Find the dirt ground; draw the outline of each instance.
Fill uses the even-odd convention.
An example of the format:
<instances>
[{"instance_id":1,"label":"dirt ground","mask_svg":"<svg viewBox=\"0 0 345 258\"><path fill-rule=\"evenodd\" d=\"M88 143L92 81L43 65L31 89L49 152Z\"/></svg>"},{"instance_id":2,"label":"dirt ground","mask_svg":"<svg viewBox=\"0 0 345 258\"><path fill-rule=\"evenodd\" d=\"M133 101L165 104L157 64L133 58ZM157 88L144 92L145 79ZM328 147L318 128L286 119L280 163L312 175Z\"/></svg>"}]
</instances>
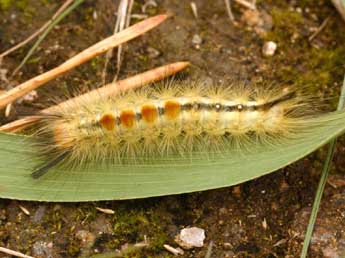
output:
<instances>
[{"instance_id":1,"label":"dirt ground","mask_svg":"<svg viewBox=\"0 0 345 258\"><path fill-rule=\"evenodd\" d=\"M204 247L185 251L181 257L205 257L208 249L212 248L210 257L299 257L305 232L322 166L327 150L322 149L288 167L264 177L233 187L209 191L139 200L83 203L46 203L0 200L0 245L36 257L117 257L116 250L127 249L133 252L124 257L175 257L162 246L166 244L177 247L174 238L183 227L194 226L204 228L206 235ZM159 27L127 44L119 77L124 78L157 66L176 61L188 60L193 64L185 76L217 82L238 79L259 82L263 80L308 87L322 101L329 99L326 106L335 107L344 73L345 41L345 24L329 0L265 0L257 1L258 12L253 12L235 3L232 4L236 21L234 25L228 19L223 0L195 0L199 18L194 18L189 1L169 0L156 0L157 6L148 6L145 14L171 13L172 17ZM88 0L62 21L48 36L18 75L10 79L10 74L21 61L29 49L31 44L4 58L0 64L0 89L6 89L53 67L94 43L112 34L115 21L116 1L109 0L97 1ZM339 140L329 182L326 187L308 257L345 257L345 178L344 139ZM64 1L36 0L0 0L0 53L28 36L49 19ZM2 112L0 121L4 123L48 105L52 96L63 95L67 88L81 91L101 83L105 56L100 56L42 87L38 92L38 99L30 103L16 104L6 119ZM266 41L274 41L278 47L273 57L265 57L262 52L263 46ZM135 1L133 14L143 14L144 1ZM150 244L146 249L134 250L131 245L145 240ZM327 18L326 26L312 40L308 39ZM115 59L109 70L107 81L111 78L115 71ZM112 209L115 214L104 214L95 207ZM25 207L31 214L27 216L19 206ZM133 18L132 23L139 21Z\"/></svg>"}]
</instances>

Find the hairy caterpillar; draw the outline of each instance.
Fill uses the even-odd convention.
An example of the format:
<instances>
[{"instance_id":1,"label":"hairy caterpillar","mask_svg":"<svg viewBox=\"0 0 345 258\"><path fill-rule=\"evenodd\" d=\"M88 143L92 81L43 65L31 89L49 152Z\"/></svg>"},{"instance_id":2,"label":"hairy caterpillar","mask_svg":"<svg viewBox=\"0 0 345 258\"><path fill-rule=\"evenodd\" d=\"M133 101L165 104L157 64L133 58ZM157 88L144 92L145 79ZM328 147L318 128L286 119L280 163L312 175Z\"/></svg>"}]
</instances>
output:
<instances>
[{"instance_id":1,"label":"hairy caterpillar","mask_svg":"<svg viewBox=\"0 0 345 258\"><path fill-rule=\"evenodd\" d=\"M192 157L194 152L220 152L230 146L239 146L245 142L251 144L269 144L277 138L294 136L303 127L308 111L308 101L293 88L262 87L235 84L228 87L220 86L213 86L207 87L198 82L194 84L174 82L170 85L156 89L148 87L135 91L131 91L115 97L104 97L100 96L96 99L86 99L80 100L72 107L66 106L54 113L44 114L38 134L40 140L38 145L42 154L46 158L46 163L32 173L34 178L41 176L53 166L60 164L68 166L84 165L91 161L102 163L112 162L117 163L133 163L173 154Z\"/></svg>"}]
</instances>

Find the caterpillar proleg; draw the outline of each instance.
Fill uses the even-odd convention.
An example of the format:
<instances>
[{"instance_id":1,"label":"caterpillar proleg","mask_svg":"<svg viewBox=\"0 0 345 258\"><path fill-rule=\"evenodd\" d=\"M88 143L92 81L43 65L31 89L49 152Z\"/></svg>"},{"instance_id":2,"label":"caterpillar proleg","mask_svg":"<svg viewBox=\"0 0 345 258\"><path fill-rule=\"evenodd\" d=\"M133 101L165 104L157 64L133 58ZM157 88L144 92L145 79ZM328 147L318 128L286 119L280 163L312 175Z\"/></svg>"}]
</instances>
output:
<instances>
[{"instance_id":1,"label":"caterpillar proleg","mask_svg":"<svg viewBox=\"0 0 345 258\"><path fill-rule=\"evenodd\" d=\"M202 153L221 152L226 148L240 146L243 141L249 144L269 144L277 139L293 136L302 129L309 109L307 100L295 88L263 87L235 84L227 87L223 86L211 86L207 87L200 83L191 84L187 82L174 82L167 86L158 88L147 86L139 90L127 92L115 97L103 97L79 100L73 108L66 106L55 112L43 116L38 134L40 140L38 144L41 152L46 159L46 163L32 173L33 177L37 178L56 165L73 166L84 165L91 161L99 163L124 163L129 164L167 156L172 153L176 155L192 157L194 152Z\"/></svg>"}]
</instances>

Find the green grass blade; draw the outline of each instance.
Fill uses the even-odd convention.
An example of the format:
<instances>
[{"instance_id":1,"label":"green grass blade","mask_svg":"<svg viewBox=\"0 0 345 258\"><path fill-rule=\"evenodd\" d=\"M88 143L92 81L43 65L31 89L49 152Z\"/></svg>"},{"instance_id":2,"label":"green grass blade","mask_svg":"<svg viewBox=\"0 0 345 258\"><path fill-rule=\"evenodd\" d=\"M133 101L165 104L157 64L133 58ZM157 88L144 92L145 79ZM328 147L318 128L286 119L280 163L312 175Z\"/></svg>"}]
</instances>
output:
<instances>
[{"instance_id":1,"label":"green grass blade","mask_svg":"<svg viewBox=\"0 0 345 258\"><path fill-rule=\"evenodd\" d=\"M54 27L63 19L77 7L82 3L85 1L83 0L76 0L57 17L56 18L46 29L39 37L32 47L30 49L20 64L16 69L13 74L17 73L28 60L40 44Z\"/></svg>"},{"instance_id":2,"label":"green grass blade","mask_svg":"<svg viewBox=\"0 0 345 258\"><path fill-rule=\"evenodd\" d=\"M301 254L300 258L307 258L308 249L311 241L313 231L321 201L325 186L326 185L330 167L333 157L335 147L336 143L336 138L330 142L326 159L324 165L319 183L316 194L314 202L307 229L304 240ZM338 105L338 110L342 110L344 108L345 98L345 75Z\"/></svg>"},{"instance_id":3,"label":"green grass blade","mask_svg":"<svg viewBox=\"0 0 345 258\"><path fill-rule=\"evenodd\" d=\"M50 171L44 177L34 180L30 175L33 169L38 163L37 158L33 158L35 153L31 148L27 138L18 135L0 134L0 197L27 200L54 201L86 201L141 198L190 192L223 187L238 184L266 174L288 165L317 149L345 131L345 112L335 112L321 116L310 121L310 129L298 136L271 146L255 145L246 153L240 152L230 149L225 153L207 158L203 155L193 157L193 162L188 158L169 157L170 159L158 159L149 164L127 165L111 165L107 167L103 167L98 164L90 164L89 169L76 169L72 171L67 171L57 168Z\"/></svg>"}]
</instances>

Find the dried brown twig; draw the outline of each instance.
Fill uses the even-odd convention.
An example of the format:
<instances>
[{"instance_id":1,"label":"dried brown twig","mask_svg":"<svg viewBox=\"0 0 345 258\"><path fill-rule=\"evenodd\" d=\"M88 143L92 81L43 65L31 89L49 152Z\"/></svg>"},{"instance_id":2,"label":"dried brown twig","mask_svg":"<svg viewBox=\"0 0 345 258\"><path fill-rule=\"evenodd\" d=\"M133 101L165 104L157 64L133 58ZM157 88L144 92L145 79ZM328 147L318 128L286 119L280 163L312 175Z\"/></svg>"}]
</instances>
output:
<instances>
[{"instance_id":1,"label":"dried brown twig","mask_svg":"<svg viewBox=\"0 0 345 258\"><path fill-rule=\"evenodd\" d=\"M314 40L314 39L327 25L331 17L332 16L328 16L322 23L320 26L308 39L310 42Z\"/></svg>"},{"instance_id":2,"label":"dried brown twig","mask_svg":"<svg viewBox=\"0 0 345 258\"><path fill-rule=\"evenodd\" d=\"M345 22L345 4L344 0L332 0L333 5L334 5L342 17Z\"/></svg>"},{"instance_id":3,"label":"dried brown twig","mask_svg":"<svg viewBox=\"0 0 345 258\"><path fill-rule=\"evenodd\" d=\"M140 87L146 84L154 82L160 80L165 77L172 75L183 69L189 66L189 62L178 62L159 67L134 76L123 80L111 83L100 88L89 92L80 96L70 99L55 106L45 109L40 112L44 113L51 112L55 109L59 109L62 105L66 105L70 108L72 106L76 103L78 103L78 99L89 98L103 96L114 96L120 92L121 92ZM29 116L4 125L0 127L0 131L5 132L15 132L19 131L32 124L38 121L42 116Z\"/></svg>"},{"instance_id":4,"label":"dried brown twig","mask_svg":"<svg viewBox=\"0 0 345 258\"><path fill-rule=\"evenodd\" d=\"M99 42L76 55L59 66L51 70L33 78L8 91L0 96L0 108L4 107L18 98L23 96L29 92L37 88L43 84L63 74L77 66L91 59L96 56L109 50L142 34L155 27L165 20L169 16L165 15L159 15L149 18L130 27L122 31L117 34L107 38Z\"/></svg>"}]
</instances>

